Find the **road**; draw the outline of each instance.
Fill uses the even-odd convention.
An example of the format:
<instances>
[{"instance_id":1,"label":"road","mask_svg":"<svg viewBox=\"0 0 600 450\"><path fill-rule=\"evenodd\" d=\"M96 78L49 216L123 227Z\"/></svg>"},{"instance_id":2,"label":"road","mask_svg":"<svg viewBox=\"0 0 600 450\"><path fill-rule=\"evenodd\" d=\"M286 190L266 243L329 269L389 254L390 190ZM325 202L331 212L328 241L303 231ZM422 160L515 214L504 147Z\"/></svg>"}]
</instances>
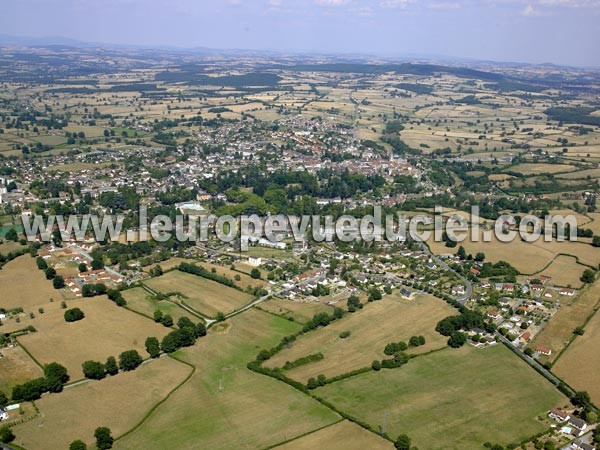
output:
<instances>
[{"instance_id":1,"label":"road","mask_svg":"<svg viewBox=\"0 0 600 450\"><path fill-rule=\"evenodd\" d=\"M270 293L259 298L245 306L230 313L225 316L227 318L234 316L243 312L253 307L258 305L263 302L285 291L285 289L280 289ZM309 283L312 281L316 281L320 276L315 276L302 281L304 284Z\"/></svg>"},{"instance_id":2,"label":"road","mask_svg":"<svg viewBox=\"0 0 600 450\"><path fill-rule=\"evenodd\" d=\"M450 271L456 274L459 278L466 286L465 294L459 297L456 297L456 301L464 305L471 298L473 291L473 287L471 282L463 276L452 269L447 263L437 256L432 253L425 243L420 243L422 250L438 265L446 270Z\"/></svg>"},{"instance_id":3,"label":"road","mask_svg":"<svg viewBox=\"0 0 600 450\"><path fill-rule=\"evenodd\" d=\"M554 375L533 358L529 356L524 353L519 349L512 344L510 340L509 340L503 336L498 332L496 332L496 336L498 336L502 342L509 346L512 349L526 362L537 371L544 375L545 379L546 378L554 384L557 385L562 381Z\"/></svg>"},{"instance_id":4,"label":"road","mask_svg":"<svg viewBox=\"0 0 600 450\"><path fill-rule=\"evenodd\" d=\"M86 251L79 247L75 246L71 246L68 248L74 251L84 258L89 261L92 261L93 259ZM122 275L109 267L105 266L104 270L111 275L119 277L122 277Z\"/></svg>"}]
</instances>

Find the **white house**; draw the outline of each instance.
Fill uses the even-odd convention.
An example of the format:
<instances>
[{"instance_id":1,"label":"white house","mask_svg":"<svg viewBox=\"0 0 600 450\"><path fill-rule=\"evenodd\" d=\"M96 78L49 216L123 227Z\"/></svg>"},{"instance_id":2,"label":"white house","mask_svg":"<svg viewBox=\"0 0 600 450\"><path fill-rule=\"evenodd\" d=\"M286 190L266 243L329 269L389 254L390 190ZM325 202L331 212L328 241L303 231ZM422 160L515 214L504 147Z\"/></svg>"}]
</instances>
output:
<instances>
[{"instance_id":1,"label":"white house","mask_svg":"<svg viewBox=\"0 0 600 450\"><path fill-rule=\"evenodd\" d=\"M565 411L558 409L554 409L550 411L549 416L552 419L560 423L568 421L571 417L569 413Z\"/></svg>"},{"instance_id":2,"label":"white house","mask_svg":"<svg viewBox=\"0 0 600 450\"><path fill-rule=\"evenodd\" d=\"M568 423L573 427L573 429L572 434L577 437L579 437L583 435L588 427L586 422L580 419L573 417L571 417Z\"/></svg>"},{"instance_id":3,"label":"white house","mask_svg":"<svg viewBox=\"0 0 600 450\"><path fill-rule=\"evenodd\" d=\"M9 414L2 408L0 408L0 420L5 420L9 419Z\"/></svg>"},{"instance_id":4,"label":"white house","mask_svg":"<svg viewBox=\"0 0 600 450\"><path fill-rule=\"evenodd\" d=\"M262 263L262 258L258 257L249 257L248 262L251 265L257 267L261 265Z\"/></svg>"}]
</instances>

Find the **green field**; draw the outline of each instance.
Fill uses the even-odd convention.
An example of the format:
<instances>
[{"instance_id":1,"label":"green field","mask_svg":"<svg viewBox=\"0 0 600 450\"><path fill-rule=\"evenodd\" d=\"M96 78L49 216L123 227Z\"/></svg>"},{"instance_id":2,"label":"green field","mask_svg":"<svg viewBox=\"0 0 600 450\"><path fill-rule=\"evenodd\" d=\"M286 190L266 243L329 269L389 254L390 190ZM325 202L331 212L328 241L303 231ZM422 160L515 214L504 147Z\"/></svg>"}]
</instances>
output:
<instances>
[{"instance_id":1,"label":"green field","mask_svg":"<svg viewBox=\"0 0 600 450\"><path fill-rule=\"evenodd\" d=\"M549 383L502 345L482 349L467 347L457 350L447 349L411 360L406 366L396 369L371 372L334 383L318 389L316 393L345 412L368 423L378 430L385 416L387 433L393 437L405 432L411 437L415 446L426 450L439 449L481 449L485 441L505 445L534 435L546 428L537 418L553 407L568 404L567 400Z\"/></svg>"},{"instance_id":2,"label":"green field","mask_svg":"<svg viewBox=\"0 0 600 450\"><path fill-rule=\"evenodd\" d=\"M250 372L245 365L255 357L259 350L276 344L283 336L298 330L298 324L255 310L250 310L229 320L230 325L217 332L212 331L195 346L178 352L177 357L196 366L196 373L145 421L139 428L116 442L115 449L142 449L146 450L169 448L192 449L202 448L221 449L264 448L304 434L337 421L340 417L314 400L286 385L268 377Z\"/></svg>"},{"instance_id":3,"label":"green field","mask_svg":"<svg viewBox=\"0 0 600 450\"><path fill-rule=\"evenodd\" d=\"M168 300L159 301L152 297L147 291L140 287L135 288L126 290L122 292L123 296L127 302L127 308L131 310L145 315L152 318L155 311L160 309L165 315L167 314L172 316L175 322L182 316L187 316L195 322L197 322L198 318L187 312L184 309L173 302Z\"/></svg>"}]
</instances>

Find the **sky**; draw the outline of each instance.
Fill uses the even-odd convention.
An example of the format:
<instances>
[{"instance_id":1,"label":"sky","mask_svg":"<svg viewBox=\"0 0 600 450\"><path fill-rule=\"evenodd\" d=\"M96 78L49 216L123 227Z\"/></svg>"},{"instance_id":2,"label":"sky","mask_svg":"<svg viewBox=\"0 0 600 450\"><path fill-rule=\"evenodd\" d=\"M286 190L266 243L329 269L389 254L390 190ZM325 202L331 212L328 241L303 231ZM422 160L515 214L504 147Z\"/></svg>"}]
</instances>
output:
<instances>
[{"instance_id":1,"label":"sky","mask_svg":"<svg viewBox=\"0 0 600 450\"><path fill-rule=\"evenodd\" d=\"M600 67L600 0L18 0L0 0L0 32L4 34L33 37L60 36L91 42L152 46L203 47L225 49L249 49L378 55L400 57L452 57L485 60L523 62Z\"/></svg>"}]
</instances>

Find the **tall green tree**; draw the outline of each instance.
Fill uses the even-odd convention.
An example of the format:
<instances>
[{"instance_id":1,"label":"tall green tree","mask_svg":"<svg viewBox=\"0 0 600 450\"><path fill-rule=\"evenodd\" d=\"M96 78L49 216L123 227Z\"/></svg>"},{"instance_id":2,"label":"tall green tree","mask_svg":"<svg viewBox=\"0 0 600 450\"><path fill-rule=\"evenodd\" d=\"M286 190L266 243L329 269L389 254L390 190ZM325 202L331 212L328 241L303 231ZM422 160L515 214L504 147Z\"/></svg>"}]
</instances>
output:
<instances>
[{"instance_id":1,"label":"tall green tree","mask_svg":"<svg viewBox=\"0 0 600 450\"><path fill-rule=\"evenodd\" d=\"M111 430L107 427L100 427L95 430L94 436L96 439L96 445L99 450L107 450L112 448L114 440L111 434Z\"/></svg>"}]
</instances>

